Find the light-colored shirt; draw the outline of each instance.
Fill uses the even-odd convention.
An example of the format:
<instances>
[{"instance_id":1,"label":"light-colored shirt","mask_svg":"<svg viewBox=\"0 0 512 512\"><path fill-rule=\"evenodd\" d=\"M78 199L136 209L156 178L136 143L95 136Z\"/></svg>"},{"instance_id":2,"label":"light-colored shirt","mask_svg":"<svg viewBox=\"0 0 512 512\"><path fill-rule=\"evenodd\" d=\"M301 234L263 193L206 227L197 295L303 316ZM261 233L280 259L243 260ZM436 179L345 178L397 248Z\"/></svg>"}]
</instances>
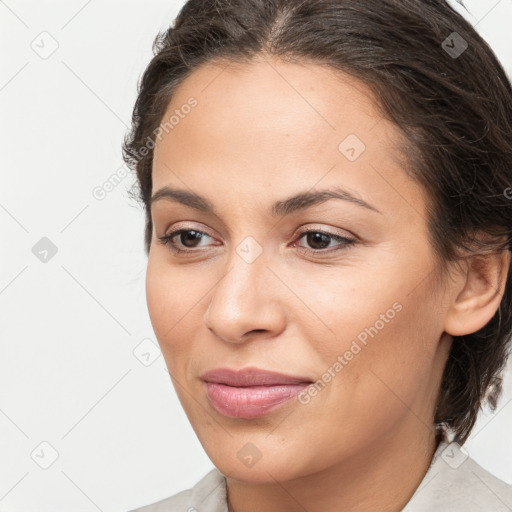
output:
<instances>
[{"instance_id":1,"label":"light-colored shirt","mask_svg":"<svg viewBox=\"0 0 512 512\"><path fill-rule=\"evenodd\" d=\"M402 512L512 512L512 486L495 477L467 455L466 451L457 444L441 441L438 446L425 476ZM190 489L182 491L170 497L152 504L130 511L131 512L228 512L226 492L226 477L215 467Z\"/></svg>"}]
</instances>

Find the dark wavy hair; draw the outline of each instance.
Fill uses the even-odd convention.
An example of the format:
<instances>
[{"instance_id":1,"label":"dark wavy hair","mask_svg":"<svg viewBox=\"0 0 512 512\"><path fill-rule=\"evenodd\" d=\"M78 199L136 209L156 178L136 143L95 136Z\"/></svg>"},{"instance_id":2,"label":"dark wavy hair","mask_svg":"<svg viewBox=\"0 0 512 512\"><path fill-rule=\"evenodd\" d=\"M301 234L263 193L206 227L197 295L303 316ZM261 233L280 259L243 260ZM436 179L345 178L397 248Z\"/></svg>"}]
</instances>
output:
<instances>
[{"instance_id":1,"label":"dark wavy hair","mask_svg":"<svg viewBox=\"0 0 512 512\"><path fill-rule=\"evenodd\" d=\"M397 125L404 137L403 153L408 163L407 171L423 186L427 196L429 236L441 270L446 269L447 263L460 261L466 255L511 249L512 205L507 191L512 183L512 91L510 82L493 51L468 22L443 0L189 0L182 8L171 27L157 34L153 44L153 57L139 81L131 128L125 137L122 150L124 161L136 175L136 191L131 195L143 205L146 214L145 251L149 253L152 235L150 200L152 189L152 165L155 134L176 87L199 66L206 63L248 63L256 56L274 56L286 61L312 62L346 73L368 85L383 116ZM509 355L512 326L512 279L509 267L504 295L494 317L476 333L454 337L437 399L434 421L436 432L447 440L447 429L452 429L454 441L463 444L469 436L481 407L488 403L494 411L502 389L502 373ZM485 240L474 236L484 232Z\"/></svg>"}]
</instances>

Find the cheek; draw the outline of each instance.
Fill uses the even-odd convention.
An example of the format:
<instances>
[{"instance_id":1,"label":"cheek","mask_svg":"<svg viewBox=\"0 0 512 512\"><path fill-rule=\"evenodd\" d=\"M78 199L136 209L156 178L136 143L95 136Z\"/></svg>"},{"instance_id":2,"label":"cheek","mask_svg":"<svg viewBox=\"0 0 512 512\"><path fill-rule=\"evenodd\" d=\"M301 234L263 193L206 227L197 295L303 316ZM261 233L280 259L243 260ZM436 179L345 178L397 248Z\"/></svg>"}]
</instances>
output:
<instances>
[{"instance_id":1,"label":"cheek","mask_svg":"<svg viewBox=\"0 0 512 512\"><path fill-rule=\"evenodd\" d=\"M431 375L440 334L436 319L435 306L429 307L426 296L419 293L407 296L407 292L400 294L396 289L391 298L387 297L381 302L382 306L371 309L371 314L359 317L362 324L352 323L353 335L343 339L343 350L331 346L330 362L335 361L338 354L342 355L342 368L334 379L330 397L339 405L340 421L344 420L355 437L361 434L361 425L366 425L367 435L371 437L393 426L400 417L405 417L412 410L421 417L422 413L417 407L423 408L429 395L428 390L431 385ZM350 415L343 404L352 404ZM394 303L398 308L388 307Z\"/></svg>"},{"instance_id":2,"label":"cheek","mask_svg":"<svg viewBox=\"0 0 512 512\"><path fill-rule=\"evenodd\" d=\"M309 343L312 350L318 355L326 369L336 361L338 357L346 354L351 366L357 361L366 360L365 354L371 344L382 343L393 343L399 339L388 335L402 322L404 298L397 281L392 279L390 266L385 274L380 267L371 273L367 267L363 273L357 265L347 265L342 268L329 271L321 270L293 282L295 296L291 297L286 306L287 315L290 322L300 327L303 339ZM409 289L403 285L403 290Z\"/></svg>"},{"instance_id":3,"label":"cheek","mask_svg":"<svg viewBox=\"0 0 512 512\"><path fill-rule=\"evenodd\" d=\"M431 290L430 272L433 266L429 246L425 243L417 242L416 246L403 251L384 247L369 259L348 264L340 270L334 268L332 272L317 272L313 279L302 280L303 288L297 290L299 295L308 298L307 304L317 315L316 327L324 324L322 341L312 325L306 339L315 340L315 350L321 357L327 367L335 361L339 355L346 355L347 366L362 366L362 372L374 367L394 378L411 368L411 374L431 363L442 330L440 322L444 313L438 304L440 299L436 290Z\"/></svg>"},{"instance_id":4,"label":"cheek","mask_svg":"<svg viewBox=\"0 0 512 512\"><path fill-rule=\"evenodd\" d=\"M172 292L172 285L169 281L167 273L150 257L147 268L146 277L146 297L148 310L152 325L159 342L161 342L162 334L172 327L172 321L170 317L175 310Z\"/></svg>"},{"instance_id":5,"label":"cheek","mask_svg":"<svg viewBox=\"0 0 512 512\"><path fill-rule=\"evenodd\" d=\"M156 257L148 261L146 277L146 297L149 314L154 332L163 351L168 349L179 350L180 346L180 340L184 339L184 328L189 325L194 313L197 314L199 291L195 290L194 284L189 275L185 281L183 274L160 261Z\"/></svg>"},{"instance_id":6,"label":"cheek","mask_svg":"<svg viewBox=\"0 0 512 512\"><path fill-rule=\"evenodd\" d=\"M351 404L351 417L355 427L369 415L389 415L390 419L403 412L428 385L442 328L440 321L442 314L434 294L429 293L427 279L419 285L417 275L428 275L428 269L406 274L399 269L406 266L385 265L387 272L368 272L364 275L354 273L349 278L347 273L342 281L330 275L326 281L315 279L315 287L306 287L300 292L308 298L308 304L326 326L319 335L320 322L302 323L305 339L314 340L314 350L324 364L317 368L321 380L329 382L319 394L321 403L326 400L339 404L335 407L346 415L344 404Z\"/></svg>"},{"instance_id":7,"label":"cheek","mask_svg":"<svg viewBox=\"0 0 512 512\"><path fill-rule=\"evenodd\" d=\"M204 338L204 317L211 291L220 278L215 272L198 269L193 271L188 266L170 265L164 256L156 255L148 260L146 279L146 296L148 311L154 332L169 370L172 374L177 376L186 374L197 362L197 358L194 352L197 348L197 341Z\"/></svg>"}]
</instances>

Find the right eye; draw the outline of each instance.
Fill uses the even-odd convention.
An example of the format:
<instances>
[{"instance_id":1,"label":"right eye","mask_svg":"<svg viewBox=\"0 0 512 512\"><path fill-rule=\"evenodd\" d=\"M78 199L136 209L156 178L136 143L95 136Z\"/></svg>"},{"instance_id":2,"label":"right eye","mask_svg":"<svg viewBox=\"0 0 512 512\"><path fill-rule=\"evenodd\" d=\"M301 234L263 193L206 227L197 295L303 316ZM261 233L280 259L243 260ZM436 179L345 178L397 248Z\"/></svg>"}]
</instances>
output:
<instances>
[{"instance_id":1,"label":"right eye","mask_svg":"<svg viewBox=\"0 0 512 512\"><path fill-rule=\"evenodd\" d=\"M159 241L164 245L168 246L171 251L177 253L186 253L195 252L194 249L204 236L211 238L206 232L193 229L180 228L167 234L162 237L158 237ZM176 237L177 241L174 241ZM180 247L186 247L184 249Z\"/></svg>"}]
</instances>

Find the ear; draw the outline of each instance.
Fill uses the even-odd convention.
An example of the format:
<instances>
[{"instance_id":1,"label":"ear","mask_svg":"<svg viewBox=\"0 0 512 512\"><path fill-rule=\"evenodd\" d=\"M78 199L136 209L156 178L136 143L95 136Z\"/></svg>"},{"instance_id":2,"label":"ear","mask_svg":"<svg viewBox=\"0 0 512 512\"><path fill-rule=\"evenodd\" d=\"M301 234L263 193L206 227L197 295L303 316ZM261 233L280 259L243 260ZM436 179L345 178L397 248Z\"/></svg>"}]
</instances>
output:
<instances>
[{"instance_id":1,"label":"ear","mask_svg":"<svg viewBox=\"0 0 512 512\"><path fill-rule=\"evenodd\" d=\"M486 325L492 318L498 309L505 290L511 255L509 249L498 252L471 256L464 261L463 270L457 278L452 301L448 310L445 322L445 332L454 336L460 336L474 333Z\"/></svg>"}]
</instances>

